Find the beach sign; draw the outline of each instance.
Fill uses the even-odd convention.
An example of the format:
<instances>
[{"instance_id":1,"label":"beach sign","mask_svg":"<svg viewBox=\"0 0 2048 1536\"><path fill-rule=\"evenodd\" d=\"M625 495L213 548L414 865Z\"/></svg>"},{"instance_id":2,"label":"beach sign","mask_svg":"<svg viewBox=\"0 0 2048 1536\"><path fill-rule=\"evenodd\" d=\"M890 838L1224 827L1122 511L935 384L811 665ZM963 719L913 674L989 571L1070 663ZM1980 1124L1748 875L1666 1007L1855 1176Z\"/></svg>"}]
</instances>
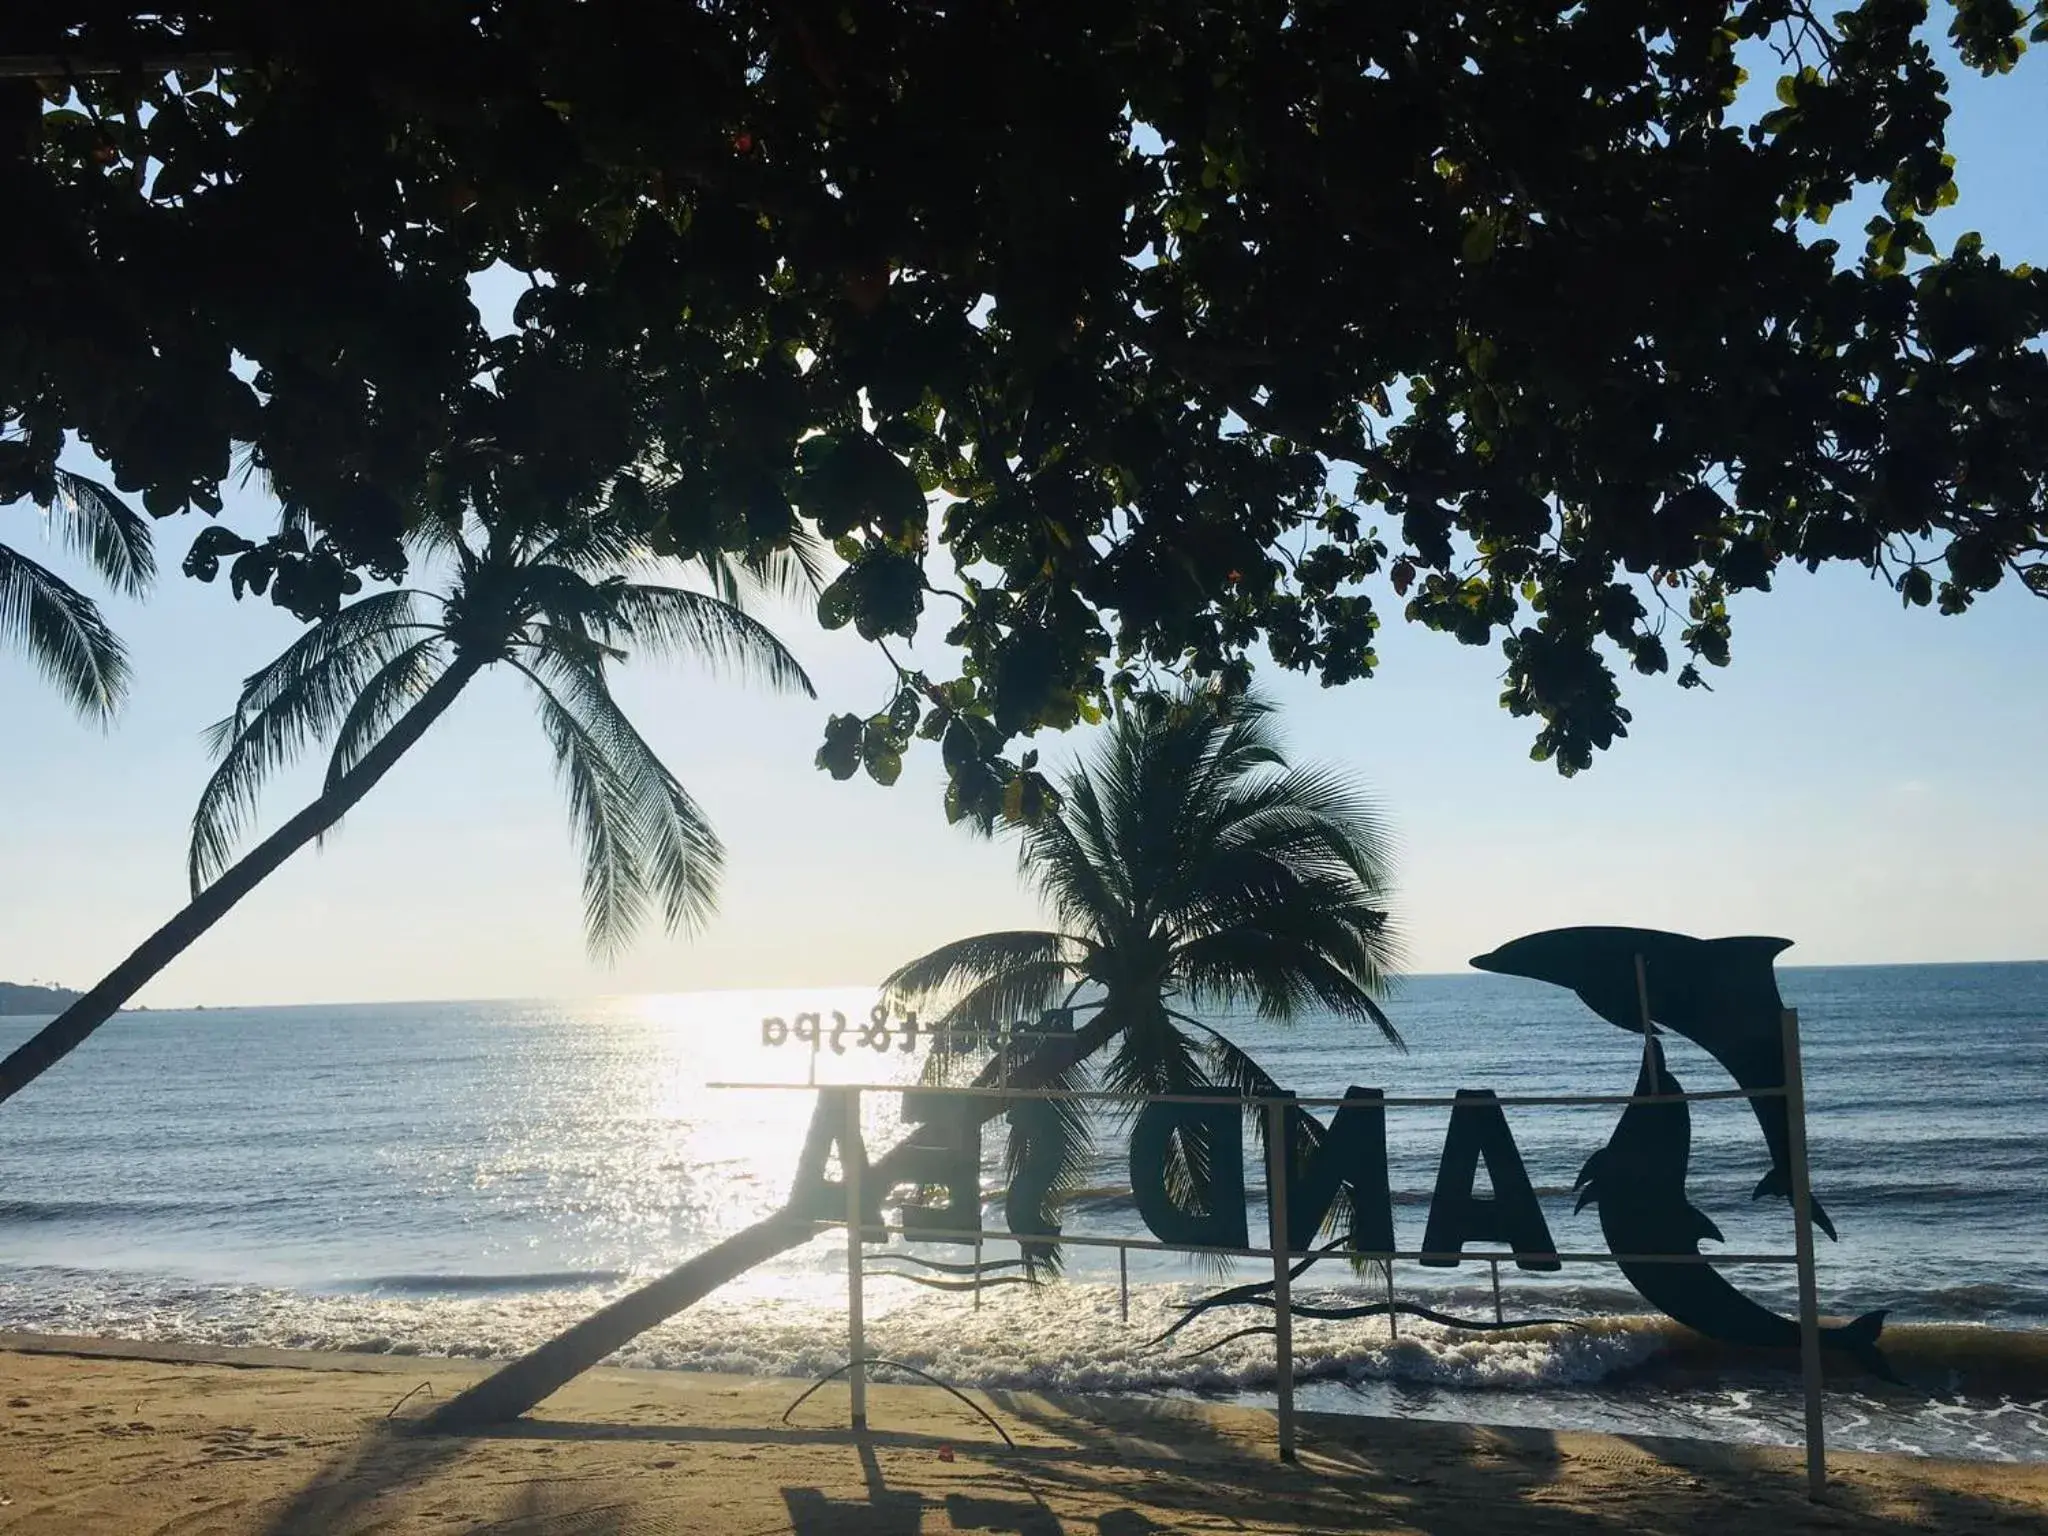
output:
<instances>
[{"instance_id":1,"label":"beach sign","mask_svg":"<svg viewBox=\"0 0 2048 1536\"><path fill-rule=\"evenodd\" d=\"M1130 1187L1139 1217L1160 1244L1174 1249L1249 1251L1243 1099L1219 1094L1149 1101L1133 1119L1128 1149ZM1553 1271L1561 1267L1549 1227L1500 1102L1489 1090L1467 1090L1451 1106L1423 1240L1425 1265L1454 1266L1468 1244L1502 1244L1524 1270ZM1330 1120L1309 1130L1305 1109L1284 1117L1290 1168L1286 1226L1306 1238L1320 1231L1342 1191L1351 1194L1347 1251L1367 1257L1395 1253L1384 1096L1380 1090L1353 1087ZM901 1206L901 1232L916 1241L974 1240L981 1229L981 1118L974 1108L943 1089L900 1089L919 1158L902 1183L946 1190L944 1204ZM825 1220L844 1212L845 1187L826 1175L831 1158L868 1165L865 1146L848 1143L847 1089L821 1088L791 1194L790 1207ZM1005 1206L1005 1235L1024 1241L1061 1239L1063 1230L1046 1208L1057 1163L1052 1143L1027 1132ZM1206 1199L1198 1205L1173 1188L1171 1143L1177 1138L1202 1146L1211 1176ZM879 1233L886 1191L870 1180L864 1220ZM1047 1100L1026 1098L1009 1103L1012 1120L1044 1113ZM1491 1192L1478 1192L1482 1169Z\"/></svg>"},{"instance_id":2,"label":"beach sign","mask_svg":"<svg viewBox=\"0 0 2048 1536\"><path fill-rule=\"evenodd\" d=\"M1834 1350L1890 1377L1878 1344L1882 1311L1827 1329L1818 1322L1812 1229L1835 1236L1834 1223L1808 1190L1798 1020L1779 995L1772 961L1790 941L1751 936L1706 940L1651 929L1579 926L1526 935L1472 960L1476 968L1566 987L1604 1022L1643 1037L1642 1063L1630 1093L1516 1098L1469 1086L1443 1098L1391 1097L1378 1088L1352 1085L1341 1098L1249 1097L1225 1090L1145 1097L1131 1123L1127 1152L1131 1195L1151 1241L1064 1233L1048 1202L1057 1169L1052 1139L1031 1130L1056 1104L1111 1096L1033 1087L1039 1051L1057 1054L1072 1025L1063 1013L976 1040L877 1009L863 1023L837 1014L763 1020L762 1042L808 1049L817 1101L791 1194L793 1212L849 1228L850 1316L858 1340L860 1248L896 1235L919 1241L1018 1241L1028 1260L1036 1242L1156 1248L1271 1260L1274 1279L1200 1301L1189 1311L1247 1298L1272 1309L1280 1364L1282 1456L1292 1454L1291 1280L1323 1258L1384 1263L1389 1297L1336 1316L1418 1314L1452 1327L1514 1327L1498 1313L1498 1265L1549 1272L1569 1263L1614 1264L1648 1304L1697 1332L1731 1344L1798 1351L1806 1389L1809 1478L1817 1490L1823 1476L1820 1410L1821 1351ZM1787 1200L1794 1216L1794 1253L1701 1253L1700 1243L1722 1234L1687 1194L1691 1102L1732 1097L1750 1102L1768 1158L1751 1198ZM1605 1143L1591 1148L1575 1182L1577 1209L1596 1208L1606 1252L1560 1251L1517 1146L1508 1112L1519 1104L1621 1106L1622 1115ZM1447 1110L1420 1250L1398 1247L1388 1169L1386 1110L1394 1107ZM921 1045L990 1050L994 1078L965 1085L815 1084L815 1061L824 1053L912 1054ZM1395 1260L1451 1268L1471 1257L1495 1266L1496 1318L1463 1320L1395 1301L1392 1291ZM1000 1232L983 1229L980 1169L983 1124L1005 1113L1021 1138ZM863 1092L900 1093L910 1138L889 1157L888 1177L871 1176L858 1113ZM1714 1265L1796 1264L1800 1316L1782 1317L1741 1292ZM1688 1038L1728 1071L1735 1088L1688 1093L1668 1068L1660 1035ZM1255 1247L1248 1208L1244 1127L1247 1113L1264 1117L1268 1232ZM1169 1171L1191 1148L1209 1172L1199 1197ZM1328 1248L1316 1245L1341 1195L1348 1196L1346 1228ZM892 1199L904 1187L942 1192L938 1201Z\"/></svg>"}]
</instances>

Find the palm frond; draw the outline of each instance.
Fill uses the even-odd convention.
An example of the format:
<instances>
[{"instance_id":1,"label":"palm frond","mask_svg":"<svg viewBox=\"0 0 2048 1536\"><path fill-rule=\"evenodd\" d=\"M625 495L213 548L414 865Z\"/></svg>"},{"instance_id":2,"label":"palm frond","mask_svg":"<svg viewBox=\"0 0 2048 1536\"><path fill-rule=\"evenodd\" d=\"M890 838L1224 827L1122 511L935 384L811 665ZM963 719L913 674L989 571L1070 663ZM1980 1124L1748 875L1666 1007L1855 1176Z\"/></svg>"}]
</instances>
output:
<instances>
[{"instance_id":1,"label":"palm frond","mask_svg":"<svg viewBox=\"0 0 2048 1536\"><path fill-rule=\"evenodd\" d=\"M127 653L90 598L25 556L0 544L0 641L23 647L32 661L83 716L101 721L112 716L128 689Z\"/></svg>"},{"instance_id":2,"label":"palm frond","mask_svg":"<svg viewBox=\"0 0 2048 1536\"><path fill-rule=\"evenodd\" d=\"M32 560L0 544L0 641L20 646L81 714L104 722L125 696L129 673L125 650L90 599Z\"/></svg>"},{"instance_id":3,"label":"palm frond","mask_svg":"<svg viewBox=\"0 0 2048 1536\"><path fill-rule=\"evenodd\" d=\"M530 564L555 564L583 576L599 576L654 563L646 537L615 519L595 514L574 520L531 552Z\"/></svg>"},{"instance_id":4,"label":"palm frond","mask_svg":"<svg viewBox=\"0 0 2048 1536\"><path fill-rule=\"evenodd\" d=\"M1256 695L1228 703L1200 693L1178 701L1159 742L1146 742L1150 779L1144 791L1154 838L1164 842L1171 856L1160 858L1154 876L1152 901L1166 922L1190 889L1203 885L1218 845L1219 826L1234 794L1284 771L1285 764L1271 723L1271 707Z\"/></svg>"},{"instance_id":5,"label":"palm frond","mask_svg":"<svg viewBox=\"0 0 2048 1536\"><path fill-rule=\"evenodd\" d=\"M1217 1087L1206 1072L1194 1040L1173 1022L1163 1005L1151 1004L1132 1008L1131 1019L1110 1045L1101 1073L1103 1088L1127 1101L1130 1113L1149 1095L1203 1094ZM1167 1140L1164 1171L1166 1191L1177 1204L1193 1210L1209 1210L1215 1150L1204 1136L1180 1127Z\"/></svg>"},{"instance_id":6,"label":"palm frond","mask_svg":"<svg viewBox=\"0 0 2048 1536\"><path fill-rule=\"evenodd\" d=\"M1327 935L1341 950L1343 963L1360 965L1362 978L1377 986L1399 963L1401 948L1398 931L1387 911L1384 891L1365 884L1339 864L1306 851L1299 857L1285 848L1224 848L1210 852L1200 873L1163 913L1163 924L1184 940L1240 927L1293 934L1304 937Z\"/></svg>"},{"instance_id":7,"label":"palm frond","mask_svg":"<svg viewBox=\"0 0 2048 1536\"><path fill-rule=\"evenodd\" d=\"M1304 914L1299 931L1274 931L1250 927L1231 927L1187 941L1176 952L1175 970L1197 1007L1252 1004L1262 1019L1287 1023L1315 1007L1372 1024L1391 1045L1405 1047L1398 1031L1375 999L1385 980L1370 966L1369 943L1342 919L1326 913L1321 931L1315 931ZM1339 964L1338 953L1352 965Z\"/></svg>"},{"instance_id":8,"label":"palm frond","mask_svg":"<svg viewBox=\"0 0 2048 1536\"><path fill-rule=\"evenodd\" d=\"M1130 894L1124 871L1102 823L1101 806L1092 783L1083 775L1068 785L1069 797L1057 813L1022 831L1019 865L1067 928L1105 936L1125 924L1132 917Z\"/></svg>"},{"instance_id":9,"label":"palm frond","mask_svg":"<svg viewBox=\"0 0 2048 1536\"><path fill-rule=\"evenodd\" d=\"M1110 1046L1101 1072L1105 1090L1135 1103L1148 1095L1195 1093L1211 1087L1190 1037L1173 1023L1163 1004L1145 1003L1118 1010L1125 1022Z\"/></svg>"},{"instance_id":10,"label":"palm frond","mask_svg":"<svg viewBox=\"0 0 2048 1536\"><path fill-rule=\"evenodd\" d=\"M427 626L409 621L415 594L399 591L370 597L313 626L273 662L247 679L235 712L207 732L208 747L220 760L194 812L187 873L195 895L227 868L254 812L264 783L313 741L326 739L343 725L368 682L406 650Z\"/></svg>"},{"instance_id":11,"label":"palm frond","mask_svg":"<svg viewBox=\"0 0 2048 1536\"><path fill-rule=\"evenodd\" d=\"M892 1006L925 1009L936 1003L939 1011L929 1022L931 1044L926 1063L927 1080L937 1083L950 1081L956 1061L1019 1019L1034 1020L1062 999L1073 978L1075 956L1086 952L1085 944L1054 932L1006 931L969 937L943 946L898 968L882 981L882 993Z\"/></svg>"},{"instance_id":12,"label":"palm frond","mask_svg":"<svg viewBox=\"0 0 2048 1536\"><path fill-rule=\"evenodd\" d=\"M57 473L57 496L51 510L64 544L87 559L97 573L123 595L139 596L148 588L156 572L150 521L127 506L114 492L90 478L60 469Z\"/></svg>"},{"instance_id":13,"label":"palm frond","mask_svg":"<svg viewBox=\"0 0 2048 1536\"><path fill-rule=\"evenodd\" d=\"M1268 723L1271 708L1255 696L1226 703L1205 692L1139 700L1122 712L1098 761L1076 772L1097 782L1107 843L1126 870L1135 909L1150 919L1167 910L1193 877L1208 849L1202 832L1224 788L1244 776L1282 763Z\"/></svg>"},{"instance_id":14,"label":"palm frond","mask_svg":"<svg viewBox=\"0 0 2048 1536\"><path fill-rule=\"evenodd\" d=\"M833 559L829 545L809 528L798 524L791 529L787 545L740 556L722 556L717 563L723 569L713 578L719 581L721 594L735 602L749 594L792 603L812 603L831 579Z\"/></svg>"},{"instance_id":15,"label":"palm frond","mask_svg":"<svg viewBox=\"0 0 2048 1536\"><path fill-rule=\"evenodd\" d=\"M998 1053L983 1075L993 1072L1007 1079L1012 1064L1006 1053L1015 1046L1014 1025L1035 1031L1042 1016L1052 1011L1071 980L1071 970L1063 963L1050 960L1008 968L960 994L945 1011L931 1022L931 1060L934 1081L949 1081L954 1060L982 1049Z\"/></svg>"},{"instance_id":16,"label":"palm frond","mask_svg":"<svg viewBox=\"0 0 2048 1536\"><path fill-rule=\"evenodd\" d=\"M1385 893L1390 885L1394 854L1393 838L1376 807L1339 771L1323 766L1296 767L1238 786L1222 799L1210 831L1216 848L1259 852L1295 867L1349 877L1370 892Z\"/></svg>"},{"instance_id":17,"label":"palm frond","mask_svg":"<svg viewBox=\"0 0 2048 1536\"><path fill-rule=\"evenodd\" d=\"M520 600L539 613L553 628L572 635L611 642L623 629L617 614L616 599L626 582L616 576L594 581L565 566L551 563L517 567L505 579L516 581ZM465 580L465 588L473 593L485 591L496 572L480 567L478 575Z\"/></svg>"},{"instance_id":18,"label":"palm frond","mask_svg":"<svg viewBox=\"0 0 2048 1536\"><path fill-rule=\"evenodd\" d=\"M1053 931L1013 930L978 935L945 944L897 968L882 981L882 991L892 999L913 1004L993 979L1012 969L1039 964L1068 965L1075 950L1085 942Z\"/></svg>"},{"instance_id":19,"label":"palm frond","mask_svg":"<svg viewBox=\"0 0 2048 1536\"><path fill-rule=\"evenodd\" d=\"M520 662L513 663L535 689L541 726L555 754L558 772L568 792L571 823L582 845L585 930L592 949L609 956L624 949L644 916L646 902L645 877L638 864L631 805L617 766L576 715L554 693L545 679Z\"/></svg>"},{"instance_id":20,"label":"palm frond","mask_svg":"<svg viewBox=\"0 0 2048 1536\"><path fill-rule=\"evenodd\" d=\"M445 637L433 634L413 642L377 671L363 686L337 732L330 758L325 787L331 793L436 677L445 665L441 650Z\"/></svg>"},{"instance_id":21,"label":"palm frond","mask_svg":"<svg viewBox=\"0 0 2048 1536\"><path fill-rule=\"evenodd\" d=\"M468 521L459 507L426 504L415 506L413 520L405 533L407 542L419 555L448 555L464 544L464 536L468 529Z\"/></svg>"},{"instance_id":22,"label":"palm frond","mask_svg":"<svg viewBox=\"0 0 2048 1536\"><path fill-rule=\"evenodd\" d=\"M646 893L659 899L669 931L699 928L715 908L717 881L723 865L723 849L704 814L625 715L611 695L602 668L558 651L545 649L535 660L535 669L546 678L551 697L575 714L587 737L605 754L630 814L626 822L635 855L633 863ZM593 928L592 945L610 953L610 944L600 944Z\"/></svg>"},{"instance_id":23,"label":"palm frond","mask_svg":"<svg viewBox=\"0 0 2048 1536\"><path fill-rule=\"evenodd\" d=\"M628 583L615 593L616 616L630 637L652 656L690 658L778 688L815 698L815 690L801 665L771 630L736 607L710 595L680 588Z\"/></svg>"},{"instance_id":24,"label":"palm frond","mask_svg":"<svg viewBox=\"0 0 2048 1536\"><path fill-rule=\"evenodd\" d=\"M293 644L258 671L245 678L237 706L237 716L251 716L262 711L305 676L328 666L335 655L377 641L377 637L405 633L417 634L436 627L422 621L420 603L442 603L436 595L413 589L397 589L370 595L340 609L336 614L309 627ZM392 655L410 641L400 638L392 646Z\"/></svg>"}]
</instances>

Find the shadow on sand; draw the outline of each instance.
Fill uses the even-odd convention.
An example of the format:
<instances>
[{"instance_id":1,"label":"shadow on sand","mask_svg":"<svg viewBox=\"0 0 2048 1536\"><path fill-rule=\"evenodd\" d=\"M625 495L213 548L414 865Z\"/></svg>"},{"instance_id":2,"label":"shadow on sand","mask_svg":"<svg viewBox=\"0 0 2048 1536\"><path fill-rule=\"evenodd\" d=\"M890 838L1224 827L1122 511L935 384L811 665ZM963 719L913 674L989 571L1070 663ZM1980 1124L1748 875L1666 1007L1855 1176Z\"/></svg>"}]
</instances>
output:
<instances>
[{"instance_id":1,"label":"shadow on sand","mask_svg":"<svg viewBox=\"0 0 2048 1536\"><path fill-rule=\"evenodd\" d=\"M1395 1528L1438 1536L1475 1536L1481 1532L1624 1536L1748 1525L1759 1531L1960 1532L2040 1529L2040 1508L1858 1463L1841 1467L1825 1506L1809 1504L1795 1459L1781 1452L1658 1438L1560 1437L1544 1430L1401 1424L1331 1415L1303 1415L1301 1461L1289 1468L1272 1461L1270 1442L1184 1405L1084 1400L995 1392L980 1395L1023 1443L1015 1451L963 1422L959 1435L834 1428L524 1420L472 1435L435 1435L399 1423L367 1436L329 1464L264 1525L264 1536L334 1536L388 1526L387 1496L424 1497L472 1451L516 1441L564 1453L548 1460L549 1477L514 1480L502 1516L470 1529L507 1536L627 1536L692 1528L676 1483L591 1477L575 1472L577 1447L754 1448L760 1451L760 1517L731 1526L752 1536L919 1536L928 1531L1012 1532L1022 1536L1140 1536L1195 1528L1291 1532ZM845 1477L820 1476L819 1452L843 1451Z\"/></svg>"}]
</instances>

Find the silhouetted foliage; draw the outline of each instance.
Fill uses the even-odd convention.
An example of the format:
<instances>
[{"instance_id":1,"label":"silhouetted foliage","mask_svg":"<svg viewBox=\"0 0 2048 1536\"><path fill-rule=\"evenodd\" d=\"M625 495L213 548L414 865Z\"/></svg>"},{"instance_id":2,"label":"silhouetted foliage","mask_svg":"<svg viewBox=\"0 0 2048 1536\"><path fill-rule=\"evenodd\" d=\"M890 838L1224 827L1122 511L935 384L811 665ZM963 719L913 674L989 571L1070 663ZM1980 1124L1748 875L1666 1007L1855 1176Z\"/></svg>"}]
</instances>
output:
<instances>
[{"instance_id":1,"label":"silhouetted foliage","mask_svg":"<svg viewBox=\"0 0 2048 1536\"><path fill-rule=\"evenodd\" d=\"M94 602L39 562L0 541L0 643L21 649L83 716L102 723L110 718L125 696L129 673L126 650ZM49 532L120 593L137 597L152 583L156 571L150 524L97 482L69 471L55 470L49 476L46 503L40 510Z\"/></svg>"},{"instance_id":2,"label":"silhouetted foliage","mask_svg":"<svg viewBox=\"0 0 2048 1536\"><path fill-rule=\"evenodd\" d=\"M1384 821L1345 774L1288 761L1268 704L1255 694L1231 698L1212 692L1142 696L1120 707L1087 760L1063 778L1057 805L1018 832L1020 866L1058 927L988 933L950 942L899 967L883 981L884 992L933 1016L925 1079L943 1083L955 1074L958 1040L994 1041L1011 1022L1057 1013L1090 1019L1085 1051L1056 1036L1051 1049L1066 1065L1041 1083L1027 1054L1015 1070L1039 1086L1082 1087L1099 1062L1100 1084L1134 1114L1149 1095L1221 1092L1238 1097L1277 1096L1285 1092L1233 1035L1188 1011L1242 1010L1264 1026L1316 1013L1371 1027L1397 1046L1401 1039L1379 1004L1399 951L1388 909L1392 859ZM1053 1173L1046 1192L1057 1205L1083 1184L1095 1158L1091 1123L1081 1103L1051 1100L1010 1111L1007 1164L1014 1191L1030 1144ZM1165 1143L1166 1179L1177 1200L1211 1210L1209 1153L1201 1141L1178 1131ZM1298 1109L1290 1117L1305 1145L1319 1144L1323 1128ZM1025 1243L1026 1266L1057 1259L1056 1243ZM1262 1114L1253 1118L1262 1145L1268 1128Z\"/></svg>"},{"instance_id":3,"label":"silhouetted foliage","mask_svg":"<svg viewBox=\"0 0 2048 1536\"><path fill-rule=\"evenodd\" d=\"M2048 477L2048 274L2003 261L1972 235L1939 252L1925 221L1958 194L1944 139L1948 87L1927 38L1944 21L1968 68L2008 70L2048 13L2004 0L1867 0L1824 21L1800 0L1445 5L1431 0L1106 0L1014 6L749 0L693 4L212 4L66 24L31 6L0 24L0 54L50 56L39 79L6 81L0 188L11 244L0 278L0 499L45 494L66 431L84 437L155 514L213 508L242 449L305 532L234 555L248 582L304 616L328 614L364 575L397 578L409 507L476 504L506 527L605 499L663 547L694 554L771 546L809 517L845 558L819 616L880 640L939 622L966 656L955 678L913 674L875 715L833 720L820 764L891 781L914 734L942 742L956 815L1031 814L1045 785L1005 756L1018 735L1091 718L1158 668L1241 680L1258 648L1333 685L1371 674L1382 607L1505 656L1505 707L1537 718L1536 755L1572 772L1627 729L1617 667L1693 683L1730 654L1729 595L1768 586L1781 563L1866 565L1910 603L1958 612L2009 575L2048 594L2043 486ZM510 335L487 334L467 285L499 263L530 277ZM1845 245L1818 225L1858 195L1878 206Z\"/></svg>"}]
</instances>

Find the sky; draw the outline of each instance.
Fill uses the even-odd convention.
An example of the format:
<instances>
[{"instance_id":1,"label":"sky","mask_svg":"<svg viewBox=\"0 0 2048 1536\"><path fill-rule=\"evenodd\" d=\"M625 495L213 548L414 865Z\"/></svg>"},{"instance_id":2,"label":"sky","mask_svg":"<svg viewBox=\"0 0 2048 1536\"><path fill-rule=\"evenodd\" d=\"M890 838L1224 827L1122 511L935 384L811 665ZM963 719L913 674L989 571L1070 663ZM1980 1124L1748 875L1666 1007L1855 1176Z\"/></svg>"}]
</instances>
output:
<instances>
[{"instance_id":1,"label":"sky","mask_svg":"<svg viewBox=\"0 0 2048 1536\"><path fill-rule=\"evenodd\" d=\"M1412 972L1448 972L1519 932L1599 921L1793 938L1786 965L2048 958L2048 687L2048 605L2009 584L1959 619L1912 611L1858 570L1783 573L1774 592L1734 600L1735 662L1691 694L1662 679L1629 679L1632 736L1570 781L1527 757L1533 727L1499 710L1499 655L1404 625L1388 593L1379 676L1337 691L1267 670L1293 753L1346 767L1370 789L1399 838L1396 910ZM764 611L812 674L817 700L770 696L683 666L631 664L618 677L620 701L713 818L729 852L719 915L695 936L667 936L655 925L613 965L592 961L582 942L578 870L560 789L525 695L514 679L485 677L320 848L303 851L141 993L149 1006L616 994L866 985L924 949L974 931L1041 925L1009 848L946 826L936 749L915 752L894 788L830 780L811 765L827 714L879 708L891 681L882 659L849 631L828 635L802 610ZM147 603L105 602L136 663L133 697L110 731L81 724L17 653L0 654L0 979L89 985L184 903L188 817L209 771L202 728L230 711L239 680L290 642L299 626L279 609L180 577L177 562L205 521L193 515L158 525L161 580ZM1973 227L2010 260L2048 261L2048 51L2036 48L2012 76L1984 84L1959 72L1950 132L1964 197L1935 227L1942 244ZM316 770L280 777L265 799L266 830L313 794ZM0 537L65 568L18 505L0 509ZM271 515L259 495L231 497L227 520L253 530ZM1086 732L1039 742L1053 763L1086 748Z\"/></svg>"}]
</instances>

